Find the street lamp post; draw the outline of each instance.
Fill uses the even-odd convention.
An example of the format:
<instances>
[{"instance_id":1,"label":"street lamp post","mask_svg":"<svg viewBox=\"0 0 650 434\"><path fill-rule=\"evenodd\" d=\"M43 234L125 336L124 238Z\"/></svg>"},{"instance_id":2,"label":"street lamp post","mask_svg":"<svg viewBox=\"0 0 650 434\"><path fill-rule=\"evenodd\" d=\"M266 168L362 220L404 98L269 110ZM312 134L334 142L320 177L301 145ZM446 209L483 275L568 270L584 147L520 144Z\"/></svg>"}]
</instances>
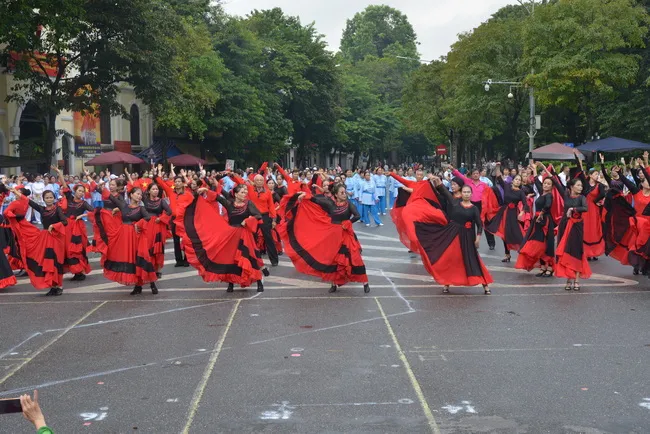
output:
<instances>
[{"instance_id":1,"label":"street lamp post","mask_svg":"<svg viewBox=\"0 0 650 434\"><path fill-rule=\"evenodd\" d=\"M529 107L530 111L529 124L529 130L527 133L529 137L529 160L532 164L532 153L534 149L534 139L537 134L535 108L535 100L534 89L531 85L529 88ZM521 82L501 81L496 81L489 79L483 84L486 92L490 91L490 86L494 84L504 85L508 85L512 87L521 87L525 84ZM513 98L512 90L509 91L508 98Z\"/></svg>"}]
</instances>

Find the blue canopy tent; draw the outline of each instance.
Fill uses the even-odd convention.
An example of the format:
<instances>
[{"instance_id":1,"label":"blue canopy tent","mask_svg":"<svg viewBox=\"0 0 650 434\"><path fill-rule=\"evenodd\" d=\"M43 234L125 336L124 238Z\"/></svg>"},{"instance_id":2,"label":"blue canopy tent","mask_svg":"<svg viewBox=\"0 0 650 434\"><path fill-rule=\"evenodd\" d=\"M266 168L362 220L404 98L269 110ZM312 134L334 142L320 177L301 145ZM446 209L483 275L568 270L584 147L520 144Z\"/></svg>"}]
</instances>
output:
<instances>
[{"instance_id":1,"label":"blue canopy tent","mask_svg":"<svg viewBox=\"0 0 650 434\"><path fill-rule=\"evenodd\" d=\"M650 151L650 144L614 137L607 137L609 138L594 141L580 146L577 149L584 153L585 152L624 152L636 150L645 150Z\"/></svg>"}]
</instances>

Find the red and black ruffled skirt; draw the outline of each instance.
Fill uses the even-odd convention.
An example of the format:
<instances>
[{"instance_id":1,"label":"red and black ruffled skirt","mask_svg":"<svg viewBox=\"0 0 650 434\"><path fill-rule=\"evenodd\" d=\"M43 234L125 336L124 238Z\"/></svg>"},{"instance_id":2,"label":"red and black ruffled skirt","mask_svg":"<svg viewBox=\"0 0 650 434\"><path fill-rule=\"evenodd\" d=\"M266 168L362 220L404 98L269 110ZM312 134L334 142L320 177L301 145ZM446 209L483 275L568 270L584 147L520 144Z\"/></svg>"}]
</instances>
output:
<instances>
[{"instance_id":1,"label":"red and black ruffled skirt","mask_svg":"<svg viewBox=\"0 0 650 434\"><path fill-rule=\"evenodd\" d=\"M630 265L629 257L631 248L634 244L637 236L636 212L622 193L611 190L607 193L606 204L606 210L604 213L603 236L605 244L605 254L617 260L623 265Z\"/></svg>"},{"instance_id":2,"label":"red and black ruffled skirt","mask_svg":"<svg viewBox=\"0 0 650 434\"><path fill-rule=\"evenodd\" d=\"M111 211L103 208L96 208L93 212L88 214L88 216L92 224L94 237L93 238L93 252L101 254L101 266L103 266L104 258L106 254L108 242L108 238L106 234L105 225L104 221L109 220L116 220L116 222L121 222L121 214L114 215Z\"/></svg>"},{"instance_id":3,"label":"red and black ruffled skirt","mask_svg":"<svg viewBox=\"0 0 650 434\"><path fill-rule=\"evenodd\" d=\"M588 257L599 257L605 253L605 244L603 236L603 224L602 220L601 207L597 206L591 199L591 193L587 198L587 205L588 209L586 213L583 213L585 254Z\"/></svg>"},{"instance_id":4,"label":"red and black ruffled skirt","mask_svg":"<svg viewBox=\"0 0 650 434\"><path fill-rule=\"evenodd\" d=\"M555 260L555 225L552 216L546 214L540 223L536 222L541 212L537 212L529 225L528 230L514 268L530 271L536 267L542 261L548 266L553 267Z\"/></svg>"},{"instance_id":5,"label":"red and black ruffled skirt","mask_svg":"<svg viewBox=\"0 0 650 434\"><path fill-rule=\"evenodd\" d=\"M503 240L509 250L518 250L522 244L524 239L524 233L521 225L518 220L519 210L517 206L513 203L502 205L494 217L485 228L489 232L497 236Z\"/></svg>"},{"instance_id":6,"label":"red and black ruffled skirt","mask_svg":"<svg viewBox=\"0 0 650 434\"><path fill-rule=\"evenodd\" d=\"M403 217L404 210L409 200L411 193L399 188L394 207L390 211L390 216L394 223L399 236L399 238L403 245L410 251L417 252L418 248L417 244L412 245L411 240L409 237Z\"/></svg>"},{"instance_id":7,"label":"red and black ruffled skirt","mask_svg":"<svg viewBox=\"0 0 650 434\"><path fill-rule=\"evenodd\" d=\"M584 233L585 227L581 215L575 214L570 218L564 217L560 223L558 233L558 245L556 251L556 264L555 273L556 277L571 279L575 279L578 272L581 278L589 278L592 274L585 251L584 244Z\"/></svg>"},{"instance_id":8,"label":"red and black ruffled skirt","mask_svg":"<svg viewBox=\"0 0 650 434\"><path fill-rule=\"evenodd\" d=\"M85 224L82 220L77 220L75 216L68 217L68 224L65 228L66 244L66 254L65 269L71 273L76 274L88 274L91 270L88 260L87 254L88 240Z\"/></svg>"},{"instance_id":9,"label":"red and black ruffled skirt","mask_svg":"<svg viewBox=\"0 0 650 434\"><path fill-rule=\"evenodd\" d=\"M630 245L629 252L629 264L639 268L647 270L650 263L650 216L640 215L635 218L633 227L634 233L633 239Z\"/></svg>"},{"instance_id":10,"label":"red and black ruffled skirt","mask_svg":"<svg viewBox=\"0 0 650 434\"><path fill-rule=\"evenodd\" d=\"M285 251L298 272L318 277L325 281L340 286L350 282L368 283L365 265L361 256L361 247L355 235L350 221L345 221L340 224L334 224L328 214L318 205L308 200L297 203L294 196L287 206L292 217L282 222L278 229L284 243Z\"/></svg>"},{"instance_id":11,"label":"red and black ruffled skirt","mask_svg":"<svg viewBox=\"0 0 650 434\"><path fill-rule=\"evenodd\" d=\"M66 243L66 229L62 223L52 224L52 231L40 230L24 219L9 218L13 230L18 239L25 268L33 288L40 290L56 287L62 287L64 270ZM2 283L0 280L0 288Z\"/></svg>"},{"instance_id":12,"label":"red and black ruffled skirt","mask_svg":"<svg viewBox=\"0 0 650 434\"><path fill-rule=\"evenodd\" d=\"M140 286L157 280L156 272L149 253L149 243L147 235L147 223L144 219L134 224L127 224L115 218L107 219L102 219L103 230L108 241L106 252L103 258L103 273L106 278L117 283L128 286ZM140 234L135 231L136 224L140 229Z\"/></svg>"},{"instance_id":13,"label":"red and black ruffled skirt","mask_svg":"<svg viewBox=\"0 0 650 434\"><path fill-rule=\"evenodd\" d=\"M419 240L421 256L426 270L439 284L453 286L466 286L487 285L493 282L492 277L480 257L474 243L476 237L471 222L462 225L453 221L448 221L442 215L437 221L423 222L419 221L414 223L417 236Z\"/></svg>"},{"instance_id":14,"label":"red and black ruffled skirt","mask_svg":"<svg viewBox=\"0 0 650 434\"><path fill-rule=\"evenodd\" d=\"M152 216L150 220L146 223L147 228L146 232L148 241L150 257L156 271L158 271L163 268L164 264L165 243L167 239L167 235L169 231L169 225L171 217L164 213L163 212L160 216ZM156 222L156 218L160 220L160 222Z\"/></svg>"},{"instance_id":15,"label":"red and black ruffled skirt","mask_svg":"<svg viewBox=\"0 0 650 434\"><path fill-rule=\"evenodd\" d=\"M15 244L13 238L13 234L10 227L5 227L4 222L0 227L0 289L15 285L17 281L13 273L13 270L7 256L11 249L9 242L9 235L11 238L11 242ZM2 219L1 214L0 219Z\"/></svg>"},{"instance_id":16,"label":"red and black ruffled skirt","mask_svg":"<svg viewBox=\"0 0 650 434\"><path fill-rule=\"evenodd\" d=\"M254 239L254 235L257 229L257 220L251 216L246 221L245 227L239 226L230 226L214 207L202 197L198 196L190 205L181 210L177 218L183 222L184 234L182 240L188 262L197 269L204 282L215 282L219 281L236 284L246 287L262 279L262 269L264 265Z\"/></svg>"},{"instance_id":17,"label":"red and black ruffled skirt","mask_svg":"<svg viewBox=\"0 0 650 434\"><path fill-rule=\"evenodd\" d=\"M5 223L0 224L0 248L4 252L6 259L7 259L12 270L21 270L25 268L21 257L19 244L9 224L5 222ZM4 218L1 215L0 218Z\"/></svg>"}]
</instances>

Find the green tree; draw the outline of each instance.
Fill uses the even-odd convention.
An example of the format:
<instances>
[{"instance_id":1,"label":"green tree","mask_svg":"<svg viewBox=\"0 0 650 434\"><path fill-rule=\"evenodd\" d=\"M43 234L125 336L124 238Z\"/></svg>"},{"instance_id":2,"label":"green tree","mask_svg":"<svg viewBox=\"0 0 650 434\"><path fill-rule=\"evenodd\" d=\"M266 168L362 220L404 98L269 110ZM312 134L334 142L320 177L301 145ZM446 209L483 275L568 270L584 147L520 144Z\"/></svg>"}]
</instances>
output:
<instances>
[{"instance_id":1,"label":"green tree","mask_svg":"<svg viewBox=\"0 0 650 434\"><path fill-rule=\"evenodd\" d=\"M9 67L17 81L7 99L23 103L32 100L45 115L47 130L43 151L46 159L51 160L56 139L55 118L63 110L93 112L98 105L114 114L126 115L126 110L116 100L121 82L127 82L134 86L136 95L149 105L155 94L168 92L172 88L169 58L174 52L168 41L178 29L175 11L161 0L134 0L126 2L69 0L61 2L17 0L0 4L0 66ZM55 69L51 77L46 73L48 68ZM37 54L44 53L45 59ZM41 25L43 32L37 31Z\"/></svg>"}]
</instances>

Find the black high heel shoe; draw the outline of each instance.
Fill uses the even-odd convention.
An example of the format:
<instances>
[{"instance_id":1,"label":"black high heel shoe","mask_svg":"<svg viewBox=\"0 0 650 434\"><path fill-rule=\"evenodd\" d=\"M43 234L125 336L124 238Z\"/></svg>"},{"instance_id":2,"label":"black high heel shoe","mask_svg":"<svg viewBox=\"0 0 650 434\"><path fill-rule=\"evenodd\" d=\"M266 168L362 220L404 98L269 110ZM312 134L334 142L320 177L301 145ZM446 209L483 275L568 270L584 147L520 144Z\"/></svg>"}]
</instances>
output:
<instances>
[{"instance_id":1,"label":"black high heel shoe","mask_svg":"<svg viewBox=\"0 0 650 434\"><path fill-rule=\"evenodd\" d=\"M261 280L257 282L257 292L264 292L264 288L263 283Z\"/></svg>"},{"instance_id":2,"label":"black high heel shoe","mask_svg":"<svg viewBox=\"0 0 650 434\"><path fill-rule=\"evenodd\" d=\"M508 255L500 262L504 263L508 263L511 262L511 258L510 255Z\"/></svg>"},{"instance_id":3,"label":"black high heel shoe","mask_svg":"<svg viewBox=\"0 0 650 434\"><path fill-rule=\"evenodd\" d=\"M337 291L337 285L333 284L332 284L329 290L329 293L333 293Z\"/></svg>"},{"instance_id":4,"label":"black high heel shoe","mask_svg":"<svg viewBox=\"0 0 650 434\"><path fill-rule=\"evenodd\" d=\"M142 286L135 286L130 295L138 295L142 293Z\"/></svg>"},{"instance_id":5,"label":"black high heel shoe","mask_svg":"<svg viewBox=\"0 0 650 434\"><path fill-rule=\"evenodd\" d=\"M548 270L542 270L541 272L536 274L535 277L545 277Z\"/></svg>"},{"instance_id":6,"label":"black high heel shoe","mask_svg":"<svg viewBox=\"0 0 650 434\"><path fill-rule=\"evenodd\" d=\"M233 283L229 283L227 288L226 292L230 293L234 292L234 285Z\"/></svg>"},{"instance_id":7,"label":"black high heel shoe","mask_svg":"<svg viewBox=\"0 0 650 434\"><path fill-rule=\"evenodd\" d=\"M269 272L268 268L265 267L262 271L263 275L266 277L270 276L270 272Z\"/></svg>"},{"instance_id":8,"label":"black high heel shoe","mask_svg":"<svg viewBox=\"0 0 650 434\"><path fill-rule=\"evenodd\" d=\"M370 292L370 288L368 283L365 283L364 286L364 293L368 293Z\"/></svg>"},{"instance_id":9,"label":"black high heel shoe","mask_svg":"<svg viewBox=\"0 0 650 434\"><path fill-rule=\"evenodd\" d=\"M151 282L150 285L151 291L153 295L154 295L158 294L158 290L157 286L155 282Z\"/></svg>"}]
</instances>

